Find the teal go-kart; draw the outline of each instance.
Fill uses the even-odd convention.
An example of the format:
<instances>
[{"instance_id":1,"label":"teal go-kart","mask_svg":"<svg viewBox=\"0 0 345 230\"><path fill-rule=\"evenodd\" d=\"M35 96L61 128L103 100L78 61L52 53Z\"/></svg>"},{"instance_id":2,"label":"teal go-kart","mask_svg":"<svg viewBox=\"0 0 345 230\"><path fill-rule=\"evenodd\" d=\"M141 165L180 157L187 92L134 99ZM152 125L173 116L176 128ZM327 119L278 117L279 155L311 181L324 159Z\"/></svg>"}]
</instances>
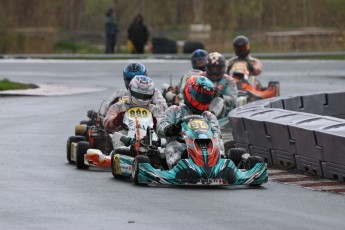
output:
<instances>
[{"instance_id":1,"label":"teal go-kart","mask_svg":"<svg viewBox=\"0 0 345 230\"><path fill-rule=\"evenodd\" d=\"M260 185L267 182L268 178L267 173L267 165L261 157L254 156L250 156L239 149L230 149L223 159L221 156L219 142L212 132L211 128L203 117L198 115L193 115L182 118L182 129L180 141L185 141L187 148L187 156L179 161L171 170L166 170L166 167L153 165L148 155L138 155L134 157L117 154L112 156L111 161L113 177L124 176L131 177L135 184L155 184L178 185Z\"/></svg>"}]
</instances>

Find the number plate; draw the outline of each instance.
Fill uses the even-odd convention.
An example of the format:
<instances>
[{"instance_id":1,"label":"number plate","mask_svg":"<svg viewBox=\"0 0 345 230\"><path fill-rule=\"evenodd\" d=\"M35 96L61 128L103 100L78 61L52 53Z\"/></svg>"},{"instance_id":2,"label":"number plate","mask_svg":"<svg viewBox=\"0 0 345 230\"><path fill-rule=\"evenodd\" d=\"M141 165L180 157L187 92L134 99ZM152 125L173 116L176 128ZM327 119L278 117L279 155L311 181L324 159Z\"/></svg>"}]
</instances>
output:
<instances>
[{"instance_id":1,"label":"number plate","mask_svg":"<svg viewBox=\"0 0 345 230\"><path fill-rule=\"evenodd\" d=\"M188 127L193 130L198 129L208 129L209 127L205 120L199 119L195 119L197 120L190 120L188 123Z\"/></svg>"},{"instance_id":2,"label":"number plate","mask_svg":"<svg viewBox=\"0 0 345 230\"><path fill-rule=\"evenodd\" d=\"M144 118L149 117L151 116L151 112L147 109L145 108L136 107L132 108L128 110L127 109L127 113L128 117L132 117L132 118L136 117L140 117Z\"/></svg>"}]
</instances>

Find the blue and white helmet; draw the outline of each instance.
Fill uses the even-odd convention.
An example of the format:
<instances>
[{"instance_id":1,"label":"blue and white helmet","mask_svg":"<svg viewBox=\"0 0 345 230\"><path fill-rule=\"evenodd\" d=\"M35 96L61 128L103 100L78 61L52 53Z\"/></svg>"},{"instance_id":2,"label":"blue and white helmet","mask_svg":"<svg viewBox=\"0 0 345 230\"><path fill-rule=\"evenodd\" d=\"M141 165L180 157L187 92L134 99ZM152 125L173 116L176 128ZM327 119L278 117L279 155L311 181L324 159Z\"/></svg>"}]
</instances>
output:
<instances>
[{"instance_id":1,"label":"blue and white helmet","mask_svg":"<svg viewBox=\"0 0 345 230\"><path fill-rule=\"evenodd\" d=\"M133 105L138 106L148 106L151 102L153 96L155 92L155 87L153 82L152 79L144 75L136 75L131 81L128 89L130 93L130 100Z\"/></svg>"},{"instance_id":2,"label":"blue and white helmet","mask_svg":"<svg viewBox=\"0 0 345 230\"><path fill-rule=\"evenodd\" d=\"M130 63L124 68L123 73L124 80L126 88L128 89L129 84L133 78L137 75L143 75L147 76L147 72L146 68L143 64L139 63Z\"/></svg>"}]
</instances>

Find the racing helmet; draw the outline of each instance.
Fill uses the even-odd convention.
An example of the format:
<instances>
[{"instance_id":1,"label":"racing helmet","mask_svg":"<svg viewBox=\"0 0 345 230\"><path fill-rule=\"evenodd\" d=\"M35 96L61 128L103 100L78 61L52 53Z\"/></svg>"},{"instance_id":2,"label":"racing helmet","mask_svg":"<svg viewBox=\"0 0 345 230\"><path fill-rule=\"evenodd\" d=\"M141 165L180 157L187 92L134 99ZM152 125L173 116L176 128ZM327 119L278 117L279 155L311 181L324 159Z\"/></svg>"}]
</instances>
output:
<instances>
[{"instance_id":1,"label":"racing helmet","mask_svg":"<svg viewBox=\"0 0 345 230\"><path fill-rule=\"evenodd\" d=\"M126 88L128 89L129 84L133 78L137 75L143 75L147 76L147 72L146 68L143 64L139 63L129 63L123 70L123 75Z\"/></svg>"},{"instance_id":2,"label":"racing helmet","mask_svg":"<svg viewBox=\"0 0 345 230\"><path fill-rule=\"evenodd\" d=\"M194 51L191 56L191 60L192 68L194 69L198 69L204 71L205 71L205 68L208 52L202 49L198 49Z\"/></svg>"},{"instance_id":3,"label":"racing helmet","mask_svg":"<svg viewBox=\"0 0 345 230\"><path fill-rule=\"evenodd\" d=\"M199 76L194 76L190 77L185 86L184 89L183 93L184 97L184 102L189 109L194 113L200 114L208 109L209 105L211 102L213 98L214 94L214 86L212 82L207 78L203 76L197 75Z\"/></svg>"},{"instance_id":4,"label":"racing helmet","mask_svg":"<svg viewBox=\"0 0 345 230\"><path fill-rule=\"evenodd\" d=\"M131 81L128 89L130 93L130 100L133 105L138 106L148 106L151 102L153 96L155 92L155 88L152 79L144 75L136 75Z\"/></svg>"},{"instance_id":5,"label":"racing helmet","mask_svg":"<svg viewBox=\"0 0 345 230\"><path fill-rule=\"evenodd\" d=\"M237 36L233 41L233 45L235 53L239 58L243 59L247 57L250 52L250 50L249 39L247 37L240 35L242 36Z\"/></svg>"},{"instance_id":6,"label":"racing helmet","mask_svg":"<svg viewBox=\"0 0 345 230\"><path fill-rule=\"evenodd\" d=\"M212 81L218 81L223 75L225 71L226 63L225 57L221 54L217 52L213 52L209 54L208 54L207 58L206 67L206 76Z\"/></svg>"}]
</instances>

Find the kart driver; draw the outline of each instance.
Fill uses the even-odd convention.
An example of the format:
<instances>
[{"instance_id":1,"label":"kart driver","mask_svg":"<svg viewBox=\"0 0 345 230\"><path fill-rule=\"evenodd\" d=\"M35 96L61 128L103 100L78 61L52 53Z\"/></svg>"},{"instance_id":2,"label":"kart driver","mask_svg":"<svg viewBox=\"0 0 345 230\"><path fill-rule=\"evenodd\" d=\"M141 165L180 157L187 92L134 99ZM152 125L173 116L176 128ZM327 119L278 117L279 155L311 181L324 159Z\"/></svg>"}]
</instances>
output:
<instances>
[{"instance_id":1,"label":"kart driver","mask_svg":"<svg viewBox=\"0 0 345 230\"><path fill-rule=\"evenodd\" d=\"M159 121L163 113L162 108L158 106L151 103L155 92L154 84L152 80L148 77L143 75L138 75L133 78L129 84L128 88L129 102L121 100L110 106L103 121L104 128L108 133L112 133L116 131L120 131L124 133L128 131L122 129L123 120L125 112L129 109L136 106L143 107L147 109L152 113L154 125ZM98 152L93 152L91 151L86 153L86 159L93 162L93 164L103 167L110 167L111 162L110 157ZM128 147L131 143L132 138L127 137L125 141L125 146L114 146L114 151L121 154L130 155L130 148Z\"/></svg>"},{"instance_id":2,"label":"kart driver","mask_svg":"<svg viewBox=\"0 0 345 230\"><path fill-rule=\"evenodd\" d=\"M184 99L181 97L182 93L183 92L180 92L183 88L190 76L199 75L204 71L205 71L205 68L208 52L202 49L198 49L193 52L191 56L191 60L192 70L189 71L182 76L178 85L176 86L168 86L163 93L166 100L169 104L179 104L179 102Z\"/></svg>"},{"instance_id":3,"label":"kart driver","mask_svg":"<svg viewBox=\"0 0 345 230\"><path fill-rule=\"evenodd\" d=\"M139 63L129 63L123 70L123 76L126 89L119 89L115 91L107 101L106 104L105 108L105 112L108 110L111 105L115 103L121 99L126 99L129 95L129 93L128 88L131 81L136 75L143 75L147 76L147 72L146 68L143 64ZM164 110L168 108L166 101L162 95L162 93L157 89L155 89L155 91L151 101L151 103L155 104L160 106L162 110Z\"/></svg>"},{"instance_id":4,"label":"kart driver","mask_svg":"<svg viewBox=\"0 0 345 230\"><path fill-rule=\"evenodd\" d=\"M215 87L215 93L214 97L222 97L227 108L228 113L235 107L238 94L238 92L235 80L230 76L225 73L225 66L226 62L225 57L221 54L217 52L213 52L208 54L207 58L205 76L212 81Z\"/></svg>"},{"instance_id":5,"label":"kart driver","mask_svg":"<svg viewBox=\"0 0 345 230\"><path fill-rule=\"evenodd\" d=\"M104 126L107 131L111 133L120 129L122 125L124 113L130 108L137 106L144 107L151 111L155 125L161 117L163 112L160 106L152 104L152 101L156 91L152 79L146 76L142 75L138 75L133 78L130 82L128 88L129 102L123 101L119 101L112 105L110 107L107 111L106 115L103 121Z\"/></svg>"},{"instance_id":6,"label":"kart driver","mask_svg":"<svg viewBox=\"0 0 345 230\"><path fill-rule=\"evenodd\" d=\"M233 45L236 56L231 58L227 63L227 72L229 75L233 64L238 61L246 61L248 65L249 73L252 77L252 75L257 76L261 74L262 70L262 65L261 61L255 58L250 55L250 43L248 38L244 36L240 35L242 36L237 36L233 41Z\"/></svg>"},{"instance_id":7,"label":"kart driver","mask_svg":"<svg viewBox=\"0 0 345 230\"><path fill-rule=\"evenodd\" d=\"M178 142L177 140L181 131L181 118L190 115L197 114L203 116L211 127L215 135L220 139L221 151L223 155L224 147L221 138L221 134L217 118L211 112L207 111L209 105L213 98L214 92L214 86L210 80L203 76L192 76L187 82L183 90L184 104L178 105L180 106L174 105L170 106L163 114L162 118L157 125L157 130L159 137L166 138L168 143L165 150L166 159L169 169L173 168L178 162L180 160L183 153L187 148L185 143Z\"/></svg>"}]
</instances>

